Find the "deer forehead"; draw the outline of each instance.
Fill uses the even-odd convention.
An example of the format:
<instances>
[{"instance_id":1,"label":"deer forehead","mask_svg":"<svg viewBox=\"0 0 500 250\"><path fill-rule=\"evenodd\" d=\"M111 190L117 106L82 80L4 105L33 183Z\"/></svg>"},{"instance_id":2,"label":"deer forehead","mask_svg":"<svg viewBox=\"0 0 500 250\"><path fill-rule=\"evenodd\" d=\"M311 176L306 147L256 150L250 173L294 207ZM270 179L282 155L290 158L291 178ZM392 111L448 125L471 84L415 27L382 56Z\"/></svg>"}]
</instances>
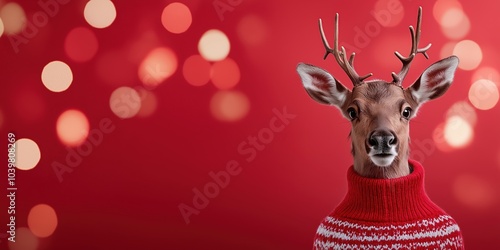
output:
<instances>
[{"instance_id":1,"label":"deer forehead","mask_svg":"<svg viewBox=\"0 0 500 250\"><path fill-rule=\"evenodd\" d=\"M353 89L350 103L347 105L356 105L367 113L393 113L400 110L402 106L408 103L407 96L402 88L394 84L381 81L371 81L358 86Z\"/></svg>"}]
</instances>

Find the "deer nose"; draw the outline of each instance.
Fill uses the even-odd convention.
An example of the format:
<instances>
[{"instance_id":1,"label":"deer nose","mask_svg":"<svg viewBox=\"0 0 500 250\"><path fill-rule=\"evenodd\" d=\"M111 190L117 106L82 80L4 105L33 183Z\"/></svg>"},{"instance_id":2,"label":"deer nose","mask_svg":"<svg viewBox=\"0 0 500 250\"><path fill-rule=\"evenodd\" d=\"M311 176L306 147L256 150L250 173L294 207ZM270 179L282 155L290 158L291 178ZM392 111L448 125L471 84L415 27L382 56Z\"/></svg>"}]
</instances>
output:
<instances>
[{"instance_id":1,"label":"deer nose","mask_svg":"<svg viewBox=\"0 0 500 250\"><path fill-rule=\"evenodd\" d=\"M372 132L368 139L368 145L377 149L381 147L384 148L389 148L396 145L397 143L397 139L393 132L392 132L385 130L377 130Z\"/></svg>"}]
</instances>

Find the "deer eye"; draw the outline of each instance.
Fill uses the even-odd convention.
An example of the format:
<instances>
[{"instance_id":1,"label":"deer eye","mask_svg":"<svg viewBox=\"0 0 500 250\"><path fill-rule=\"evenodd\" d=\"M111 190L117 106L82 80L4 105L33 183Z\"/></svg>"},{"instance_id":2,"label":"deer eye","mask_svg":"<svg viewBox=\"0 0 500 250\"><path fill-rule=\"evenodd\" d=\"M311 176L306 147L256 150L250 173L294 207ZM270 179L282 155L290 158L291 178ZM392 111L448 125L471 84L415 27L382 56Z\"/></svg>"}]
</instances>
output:
<instances>
[{"instance_id":1,"label":"deer eye","mask_svg":"<svg viewBox=\"0 0 500 250\"><path fill-rule=\"evenodd\" d=\"M358 119L358 115L355 109L351 107L347 109L347 113L349 117L351 120L351 121L356 119L357 117Z\"/></svg>"},{"instance_id":2,"label":"deer eye","mask_svg":"<svg viewBox=\"0 0 500 250\"><path fill-rule=\"evenodd\" d=\"M412 109L409 107L407 107L403 110L402 115L405 119L409 119L411 116Z\"/></svg>"}]
</instances>

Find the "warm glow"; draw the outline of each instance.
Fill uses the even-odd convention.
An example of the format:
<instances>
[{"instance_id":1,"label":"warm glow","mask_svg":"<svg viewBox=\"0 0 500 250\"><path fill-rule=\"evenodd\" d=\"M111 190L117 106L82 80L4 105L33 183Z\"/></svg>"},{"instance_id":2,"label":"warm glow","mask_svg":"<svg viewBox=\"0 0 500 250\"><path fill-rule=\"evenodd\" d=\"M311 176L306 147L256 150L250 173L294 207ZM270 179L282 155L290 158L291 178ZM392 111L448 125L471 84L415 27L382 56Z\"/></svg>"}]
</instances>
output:
<instances>
[{"instance_id":1,"label":"warm glow","mask_svg":"<svg viewBox=\"0 0 500 250\"><path fill-rule=\"evenodd\" d=\"M250 107L250 101L244 93L237 91L219 91L215 94L214 94L210 102L210 108L213 116L217 119L223 121L231 122L240 120L246 116L249 111Z\"/></svg>"},{"instance_id":2,"label":"warm glow","mask_svg":"<svg viewBox=\"0 0 500 250\"><path fill-rule=\"evenodd\" d=\"M465 147L472 141L474 133L472 126L463 118L459 116L452 116L447 118L446 122L444 126L444 138L448 144L452 147L457 148L461 148Z\"/></svg>"},{"instance_id":3,"label":"warm glow","mask_svg":"<svg viewBox=\"0 0 500 250\"><path fill-rule=\"evenodd\" d=\"M57 120L56 128L58 137L64 145L71 147L75 147L80 145L85 142L89 133L89 123L87 117L80 111L71 109L66 111L61 114Z\"/></svg>"},{"instance_id":4,"label":"warm glow","mask_svg":"<svg viewBox=\"0 0 500 250\"><path fill-rule=\"evenodd\" d=\"M22 7L18 4L14 2L10 2L1 7L0 13L0 18L3 24L2 25L3 29L6 34L17 34L23 31L27 21L26 15Z\"/></svg>"},{"instance_id":5,"label":"warm glow","mask_svg":"<svg viewBox=\"0 0 500 250\"><path fill-rule=\"evenodd\" d=\"M128 87L120 87L115 90L111 95L109 103L112 111L115 115L121 118L129 118L133 117L138 113L141 108L141 99L137 91L132 88Z\"/></svg>"},{"instance_id":6,"label":"warm glow","mask_svg":"<svg viewBox=\"0 0 500 250\"><path fill-rule=\"evenodd\" d=\"M449 42L445 44L444 44L440 51L440 58L445 58L450 56L453 55L453 51L457 43L455 42Z\"/></svg>"},{"instance_id":7,"label":"warm glow","mask_svg":"<svg viewBox=\"0 0 500 250\"><path fill-rule=\"evenodd\" d=\"M164 8L161 17L161 21L165 29L172 33L179 34L185 32L190 26L192 22L192 16L190 10L187 6L179 2L175 2L170 4Z\"/></svg>"},{"instance_id":8,"label":"warm glow","mask_svg":"<svg viewBox=\"0 0 500 250\"><path fill-rule=\"evenodd\" d=\"M214 63L212 67L211 74L211 78L213 83L218 89L225 90L233 88L239 82L240 78L240 72L239 68L237 64L234 60L230 58L225 59Z\"/></svg>"},{"instance_id":9,"label":"warm glow","mask_svg":"<svg viewBox=\"0 0 500 250\"><path fill-rule=\"evenodd\" d=\"M211 64L199 55L193 55L186 59L183 65L183 75L186 81L190 84L194 86L201 86L206 84L210 80Z\"/></svg>"},{"instance_id":10,"label":"warm glow","mask_svg":"<svg viewBox=\"0 0 500 250\"><path fill-rule=\"evenodd\" d=\"M483 110L488 110L494 107L498 103L499 97L499 93L498 88L495 83L489 80L484 79L480 79L472 84L469 90L469 99L472 104L478 109Z\"/></svg>"},{"instance_id":11,"label":"warm glow","mask_svg":"<svg viewBox=\"0 0 500 250\"><path fill-rule=\"evenodd\" d=\"M472 70L478 67L481 62L482 58L482 52L480 46L476 42L469 40L463 40L459 42L458 41L452 53L460 58L460 62L458 67L464 70Z\"/></svg>"},{"instance_id":12,"label":"warm glow","mask_svg":"<svg viewBox=\"0 0 500 250\"><path fill-rule=\"evenodd\" d=\"M433 15L435 19L437 22L441 22L442 19L446 12L451 9L457 9L462 10L462 6L459 1L455 0L439 0L435 2L433 9Z\"/></svg>"},{"instance_id":13,"label":"warm glow","mask_svg":"<svg viewBox=\"0 0 500 250\"><path fill-rule=\"evenodd\" d=\"M0 17L0 38L2 36L4 31L4 27L2 19Z\"/></svg>"},{"instance_id":14,"label":"warm glow","mask_svg":"<svg viewBox=\"0 0 500 250\"><path fill-rule=\"evenodd\" d=\"M243 43L250 46L254 46L263 44L267 38L269 32L268 27L265 22L261 17L254 15L248 15L243 17L238 24L237 28L237 32L238 36Z\"/></svg>"},{"instance_id":15,"label":"warm glow","mask_svg":"<svg viewBox=\"0 0 500 250\"><path fill-rule=\"evenodd\" d=\"M218 61L222 60L226 58L230 51L230 43L228 38L221 30L211 29L204 33L201 38L198 44L198 48L200 55L204 58L209 61Z\"/></svg>"},{"instance_id":16,"label":"warm glow","mask_svg":"<svg viewBox=\"0 0 500 250\"><path fill-rule=\"evenodd\" d=\"M84 11L84 15L85 19L92 27L99 28L105 28L111 25L114 21L116 17L116 10L114 5L112 1L106 0L90 0L86 5Z\"/></svg>"},{"instance_id":17,"label":"warm glow","mask_svg":"<svg viewBox=\"0 0 500 250\"><path fill-rule=\"evenodd\" d=\"M46 88L53 92L60 92L64 91L69 88L73 80L73 75L70 67L66 63L59 61L52 61L45 66L42 71L41 79Z\"/></svg>"},{"instance_id":18,"label":"warm glow","mask_svg":"<svg viewBox=\"0 0 500 250\"><path fill-rule=\"evenodd\" d=\"M77 27L70 31L66 37L65 41L64 46L65 51L68 57L77 62L86 62L93 58L97 52L98 48L98 41L96 36L92 30L86 27Z\"/></svg>"},{"instance_id":19,"label":"warm glow","mask_svg":"<svg viewBox=\"0 0 500 250\"><path fill-rule=\"evenodd\" d=\"M168 78L174 74L178 66L177 56L174 51L169 48L164 47L160 47L153 50L147 55L139 66L138 75L143 84L149 87L156 87Z\"/></svg>"},{"instance_id":20,"label":"warm glow","mask_svg":"<svg viewBox=\"0 0 500 250\"><path fill-rule=\"evenodd\" d=\"M453 151L453 149L446 141L444 137L444 131L445 123L440 123L435 129L432 136L434 143L439 150L443 152L449 152Z\"/></svg>"},{"instance_id":21,"label":"warm glow","mask_svg":"<svg viewBox=\"0 0 500 250\"><path fill-rule=\"evenodd\" d=\"M137 114L137 116L142 117L147 117L153 114L156 110L158 105L158 101L156 96L155 93L144 89L140 89L138 90L138 94L140 97L141 101L141 105L140 109Z\"/></svg>"},{"instance_id":22,"label":"warm glow","mask_svg":"<svg viewBox=\"0 0 500 250\"><path fill-rule=\"evenodd\" d=\"M486 79L491 81L498 85L499 83L500 85L500 75L497 69L490 67L485 66L480 68L475 71L472 77L472 82L475 82L482 79Z\"/></svg>"},{"instance_id":23,"label":"warm glow","mask_svg":"<svg viewBox=\"0 0 500 250\"><path fill-rule=\"evenodd\" d=\"M58 219L55 210L50 206L46 204L40 204L31 208L30 212L29 212L27 220L29 228L34 235L41 238L44 238L52 235L57 227Z\"/></svg>"},{"instance_id":24,"label":"warm glow","mask_svg":"<svg viewBox=\"0 0 500 250\"><path fill-rule=\"evenodd\" d=\"M372 15L382 27L394 27L400 24L405 14L403 4L398 0L378 0L375 5L373 10Z\"/></svg>"},{"instance_id":25,"label":"warm glow","mask_svg":"<svg viewBox=\"0 0 500 250\"><path fill-rule=\"evenodd\" d=\"M17 228L16 229L15 242L9 241L8 242L9 250L37 250L39 245L39 240L28 228L24 227L19 227ZM1 239L6 241L8 241L5 239Z\"/></svg>"},{"instance_id":26,"label":"warm glow","mask_svg":"<svg viewBox=\"0 0 500 250\"><path fill-rule=\"evenodd\" d=\"M470 29L470 23L469 19L462 10L457 8L453 8L448 10L444 13L440 22L442 30L445 36L450 39L461 39L465 37L468 33Z\"/></svg>"},{"instance_id":27,"label":"warm glow","mask_svg":"<svg viewBox=\"0 0 500 250\"><path fill-rule=\"evenodd\" d=\"M34 168L39 162L41 157L41 153L37 143L30 139L23 138L16 141L16 168L23 170L30 170Z\"/></svg>"},{"instance_id":28,"label":"warm glow","mask_svg":"<svg viewBox=\"0 0 500 250\"><path fill-rule=\"evenodd\" d=\"M486 209L493 205L493 203L497 196L495 191L490 183L485 180L475 176L468 174L462 174L455 179L453 186L454 194L457 200L463 204L476 209Z\"/></svg>"},{"instance_id":29,"label":"warm glow","mask_svg":"<svg viewBox=\"0 0 500 250\"><path fill-rule=\"evenodd\" d=\"M477 115L475 110L468 102L464 101L459 101L454 104L449 108L447 112L446 117L449 118L453 116L459 116L465 120L474 127L476 125L477 119Z\"/></svg>"}]
</instances>

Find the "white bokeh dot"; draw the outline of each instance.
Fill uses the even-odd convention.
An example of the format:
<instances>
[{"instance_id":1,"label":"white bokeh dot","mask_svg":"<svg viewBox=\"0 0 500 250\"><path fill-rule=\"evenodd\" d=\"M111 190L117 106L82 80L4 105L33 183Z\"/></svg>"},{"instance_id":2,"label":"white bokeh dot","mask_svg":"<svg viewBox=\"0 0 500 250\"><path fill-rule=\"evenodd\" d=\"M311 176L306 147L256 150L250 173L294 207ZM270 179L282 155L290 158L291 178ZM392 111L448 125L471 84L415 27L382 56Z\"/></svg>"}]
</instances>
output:
<instances>
[{"instance_id":1,"label":"white bokeh dot","mask_svg":"<svg viewBox=\"0 0 500 250\"><path fill-rule=\"evenodd\" d=\"M105 28L109 26L113 23L115 19L117 14L116 9L112 1L106 0L90 0L86 5L84 11L84 15L85 19L92 27L99 28Z\"/></svg>"},{"instance_id":2,"label":"white bokeh dot","mask_svg":"<svg viewBox=\"0 0 500 250\"><path fill-rule=\"evenodd\" d=\"M41 157L41 153L37 143L30 139L26 138L23 138L16 141L15 145L16 153L16 167L21 170L30 170L34 168L39 162Z\"/></svg>"},{"instance_id":3,"label":"white bokeh dot","mask_svg":"<svg viewBox=\"0 0 500 250\"><path fill-rule=\"evenodd\" d=\"M228 55L230 51L230 42L228 38L222 31L216 29L212 29L205 32L200 39L198 45L198 49L201 56L208 61L219 61L225 59Z\"/></svg>"},{"instance_id":4,"label":"white bokeh dot","mask_svg":"<svg viewBox=\"0 0 500 250\"><path fill-rule=\"evenodd\" d=\"M73 80L73 75L70 67L65 63L61 61L52 61L45 66L42 71L41 79L46 88L53 92L60 92L64 91L69 88Z\"/></svg>"}]
</instances>

